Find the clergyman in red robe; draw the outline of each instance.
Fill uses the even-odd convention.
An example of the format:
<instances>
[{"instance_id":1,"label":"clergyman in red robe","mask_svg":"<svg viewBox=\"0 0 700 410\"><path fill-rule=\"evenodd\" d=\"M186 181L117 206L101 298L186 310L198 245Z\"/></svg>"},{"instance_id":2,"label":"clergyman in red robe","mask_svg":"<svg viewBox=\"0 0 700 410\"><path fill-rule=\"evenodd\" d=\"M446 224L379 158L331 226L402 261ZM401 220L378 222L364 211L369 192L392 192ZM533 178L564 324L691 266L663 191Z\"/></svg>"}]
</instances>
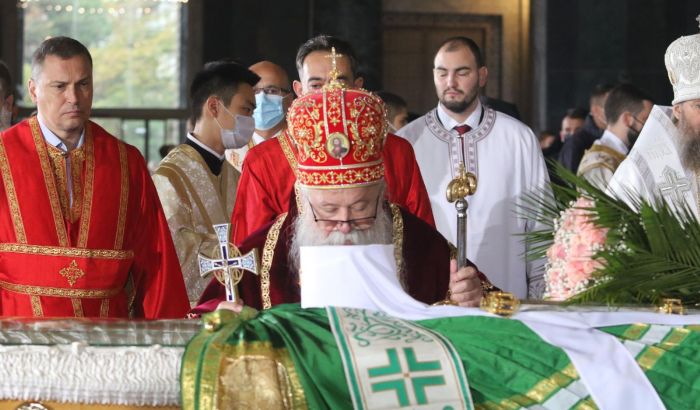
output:
<instances>
[{"instance_id":1,"label":"clergyman in red robe","mask_svg":"<svg viewBox=\"0 0 700 410\"><path fill-rule=\"evenodd\" d=\"M0 134L0 312L0 316L66 317L172 318L183 317L190 308L178 261L160 203L143 158L136 148L120 141L89 120L92 100L92 59L87 49L78 41L65 37L54 37L43 42L34 54L29 92L37 107L37 116L21 122Z\"/></svg>"}]
</instances>

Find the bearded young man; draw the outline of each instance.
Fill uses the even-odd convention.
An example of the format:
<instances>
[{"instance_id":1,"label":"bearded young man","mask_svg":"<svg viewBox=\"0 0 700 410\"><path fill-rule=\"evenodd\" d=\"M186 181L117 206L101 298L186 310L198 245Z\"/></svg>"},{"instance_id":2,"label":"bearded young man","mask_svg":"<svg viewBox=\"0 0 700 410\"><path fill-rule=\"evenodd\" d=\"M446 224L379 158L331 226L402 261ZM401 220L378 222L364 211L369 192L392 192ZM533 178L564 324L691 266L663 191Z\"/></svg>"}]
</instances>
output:
<instances>
[{"instance_id":1,"label":"bearded young man","mask_svg":"<svg viewBox=\"0 0 700 410\"><path fill-rule=\"evenodd\" d=\"M382 150L387 131L384 105L379 98L363 90L346 90L335 80L321 91L304 95L295 101L289 111L287 134L299 148L296 152L300 211L294 198L290 199L289 210L242 242L240 249L244 254L256 247L262 256L259 275L244 274L239 286L238 293L246 305L259 309L266 309L278 304L299 302L301 295L299 249L304 246L394 244L398 279L407 293L419 301L431 304L449 297L452 302L464 306L477 306L484 290L491 288L490 283L472 265L458 269L450 259L451 250L447 242L434 228L410 213L385 199L384 165ZM225 289L215 279L204 293L194 313L210 311L220 305L240 311L241 306L225 302ZM340 139L348 151L334 157L334 139Z\"/></svg>"},{"instance_id":2,"label":"bearded young man","mask_svg":"<svg viewBox=\"0 0 700 410\"><path fill-rule=\"evenodd\" d=\"M654 106L648 119L634 147L625 161L621 163L609 184L609 191L620 198L627 199L633 195L651 202L662 199L676 207L687 207L696 217L700 217L699 201L700 189L697 182L700 175L700 73L697 68L700 63L700 33L689 36L682 36L670 44L665 55L665 63L674 92L673 107ZM634 206L634 200L629 200L630 204Z\"/></svg>"},{"instance_id":3,"label":"bearded young man","mask_svg":"<svg viewBox=\"0 0 700 410\"><path fill-rule=\"evenodd\" d=\"M438 231L452 243L456 243L457 227L457 212L453 203L448 202L445 194L447 185L457 174L460 164L477 177L478 187L475 194L468 198L468 255L490 278L496 286L521 298L540 296L544 288L539 263L527 263L524 256L526 249L521 234L534 229L534 223L523 218L516 212L522 196L543 189L548 181L548 174L537 139L527 126L515 119L481 104L478 97L480 88L486 84L488 73L479 48L473 40L463 37L447 39L439 48L434 59L434 81L439 102L437 107L400 130L399 135L411 142L428 192Z\"/></svg>"}]
</instances>

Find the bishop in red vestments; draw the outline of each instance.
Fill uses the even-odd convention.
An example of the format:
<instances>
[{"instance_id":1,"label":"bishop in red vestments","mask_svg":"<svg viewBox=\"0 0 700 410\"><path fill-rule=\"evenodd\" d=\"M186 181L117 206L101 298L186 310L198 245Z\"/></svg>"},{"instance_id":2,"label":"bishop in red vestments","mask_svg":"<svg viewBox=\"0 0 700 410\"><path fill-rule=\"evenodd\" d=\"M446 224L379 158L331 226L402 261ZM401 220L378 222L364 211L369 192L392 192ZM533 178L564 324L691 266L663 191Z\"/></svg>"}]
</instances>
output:
<instances>
[{"instance_id":1,"label":"bishop in red vestments","mask_svg":"<svg viewBox=\"0 0 700 410\"><path fill-rule=\"evenodd\" d=\"M183 317L189 306L177 257L160 203L143 158L135 148L120 141L89 120L92 96L92 62L88 51L77 41L63 37L55 37L42 43L34 58L30 93L38 108L38 116L22 122L0 134L0 312L0 316L68 317L171 318Z\"/></svg>"},{"instance_id":2,"label":"bishop in red vestments","mask_svg":"<svg viewBox=\"0 0 700 410\"><path fill-rule=\"evenodd\" d=\"M297 169L297 146L285 130L276 138L264 142L250 150L246 157L239 183L236 203L232 214L233 242L238 244L250 234L288 210L290 199L296 197L295 188ZM357 58L350 44L336 37L321 35L310 39L298 49L297 64L300 80L293 83L295 93L299 96L318 90L330 81L331 73L345 86L361 88L364 80L356 75ZM384 177L388 200L401 206L430 225L435 226L429 198L412 146L403 139L392 134L387 134L381 152L384 163Z\"/></svg>"},{"instance_id":3,"label":"bishop in red vestments","mask_svg":"<svg viewBox=\"0 0 700 410\"><path fill-rule=\"evenodd\" d=\"M284 213L242 242L241 250L244 254L256 247L261 258L259 275L244 274L238 286L238 294L247 305L262 310L281 303L300 302L299 263L299 247L308 245L394 244L398 279L406 292L419 301L433 303L450 298L454 302L469 306L477 305L484 290L492 288L486 277L471 266L457 270L450 262L451 250L449 244L433 227L400 207L385 200L383 194L385 188L382 149L387 127L384 117L384 105L378 97L361 90L348 90L333 84L320 92L306 95L295 101L289 111L287 133L301 149L295 152L298 165L300 213L295 200L291 200L288 213ZM213 280L203 294L199 304L191 313L198 314L215 309L225 298L225 289L217 280ZM362 105L362 110L353 109Z\"/></svg>"}]
</instances>

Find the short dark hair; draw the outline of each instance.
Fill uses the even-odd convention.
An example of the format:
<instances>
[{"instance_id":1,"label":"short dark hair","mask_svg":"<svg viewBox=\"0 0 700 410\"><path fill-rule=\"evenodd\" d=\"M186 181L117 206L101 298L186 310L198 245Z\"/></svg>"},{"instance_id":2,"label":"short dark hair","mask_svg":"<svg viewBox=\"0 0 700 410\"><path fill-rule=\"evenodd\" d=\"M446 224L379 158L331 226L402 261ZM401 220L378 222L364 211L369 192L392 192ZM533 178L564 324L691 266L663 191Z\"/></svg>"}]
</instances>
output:
<instances>
[{"instance_id":1,"label":"short dark hair","mask_svg":"<svg viewBox=\"0 0 700 410\"><path fill-rule=\"evenodd\" d=\"M222 100L225 105L230 104L231 100L238 90L239 84L244 83L248 84L252 87L256 85L260 79L260 77L242 65L234 61L226 61L222 60L207 63L200 71L196 73L190 87L190 98L192 110L191 114L191 118L193 125L200 119L202 112L203 105L210 96L215 95Z\"/></svg>"},{"instance_id":2,"label":"short dark hair","mask_svg":"<svg viewBox=\"0 0 700 410\"><path fill-rule=\"evenodd\" d=\"M92 69L93 63L91 55L87 48L81 43L73 38L62 36L58 36L47 39L43 41L33 54L32 59L32 77L35 81L40 74L46 57L50 55L55 55L65 60L77 56L84 56Z\"/></svg>"},{"instance_id":3,"label":"short dark hair","mask_svg":"<svg viewBox=\"0 0 700 410\"><path fill-rule=\"evenodd\" d=\"M0 61L0 96L4 99L8 97L9 95L13 95L14 93L12 80L9 69L6 64L2 61ZM0 100L0 104L2 103Z\"/></svg>"},{"instance_id":4,"label":"short dark hair","mask_svg":"<svg viewBox=\"0 0 700 410\"><path fill-rule=\"evenodd\" d=\"M600 83L595 85L591 92L590 97L590 104L601 105L600 103L603 98L616 86L610 83Z\"/></svg>"},{"instance_id":5,"label":"short dark hair","mask_svg":"<svg viewBox=\"0 0 700 410\"><path fill-rule=\"evenodd\" d=\"M470 38L462 36L456 36L447 39L438 47L438 51L436 53L443 48L444 48L449 52L456 51L461 48L466 47L471 51L475 58L476 63L478 68L485 66L485 62L481 51L479 47L475 41Z\"/></svg>"},{"instance_id":6,"label":"short dark hair","mask_svg":"<svg viewBox=\"0 0 700 410\"><path fill-rule=\"evenodd\" d=\"M313 52L318 51L331 51L332 48L335 48L336 52L349 58L353 77L356 79L360 76L359 69L359 61L355 52L352 46L349 42L333 36L322 34L309 39L299 47L296 57L296 66L299 76L301 75L303 64L306 57Z\"/></svg>"},{"instance_id":7,"label":"short dark hair","mask_svg":"<svg viewBox=\"0 0 700 410\"><path fill-rule=\"evenodd\" d=\"M588 114L588 110L578 107L574 108L568 108L564 117L565 118L585 120Z\"/></svg>"},{"instance_id":8,"label":"short dark hair","mask_svg":"<svg viewBox=\"0 0 700 410\"><path fill-rule=\"evenodd\" d=\"M611 90L606 101L604 109L607 123L611 124L615 123L624 112L627 111L634 115L638 114L643 108L643 100L652 100L647 94L631 84L623 84L617 86Z\"/></svg>"},{"instance_id":9,"label":"short dark hair","mask_svg":"<svg viewBox=\"0 0 700 410\"><path fill-rule=\"evenodd\" d=\"M397 115L399 110L403 109L407 109L407 104L405 100L400 96L396 94L385 91L379 91L375 93L382 99L387 109L387 114L389 119L393 119Z\"/></svg>"}]
</instances>

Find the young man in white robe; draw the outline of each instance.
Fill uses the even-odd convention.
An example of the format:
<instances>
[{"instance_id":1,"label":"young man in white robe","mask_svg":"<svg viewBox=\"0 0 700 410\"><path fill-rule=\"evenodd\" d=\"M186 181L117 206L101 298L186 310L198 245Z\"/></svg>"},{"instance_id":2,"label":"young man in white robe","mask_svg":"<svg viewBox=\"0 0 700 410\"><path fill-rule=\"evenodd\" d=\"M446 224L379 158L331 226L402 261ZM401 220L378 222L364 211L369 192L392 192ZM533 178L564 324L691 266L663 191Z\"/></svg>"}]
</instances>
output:
<instances>
[{"instance_id":1,"label":"young man in white robe","mask_svg":"<svg viewBox=\"0 0 700 410\"><path fill-rule=\"evenodd\" d=\"M422 175L429 193L437 228L451 243L456 243L457 228L455 204L447 202L445 191L448 184L457 174L460 163L464 164L466 171L476 175L478 186L475 193L467 198L468 202L467 254L490 278L495 285L520 297L540 297L543 289L541 262L527 263L524 255L526 247L520 234L534 229L534 223L519 216L518 211L523 195L545 189L548 179L547 170L536 137L530 129L518 120L483 105L479 101L479 89L486 85L488 72L478 47L473 40L463 37L447 39L440 47L434 59L434 81L440 102L436 108L401 129L398 134L412 143Z\"/></svg>"},{"instance_id":2,"label":"young man in white robe","mask_svg":"<svg viewBox=\"0 0 700 410\"><path fill-rule=\"evenodd\" d=\"M700 124L700 72L697 68L700 63L700 33L689 36L682 36L670 44L665 55L665 63L674 92L673 107L654 106L637 142L625 161L619 166L609 183L609 192L623 199L638 197L654 203L661 198L674 207L687 207L696 217L700 216Z\"/></svg>"}]
</instances>

